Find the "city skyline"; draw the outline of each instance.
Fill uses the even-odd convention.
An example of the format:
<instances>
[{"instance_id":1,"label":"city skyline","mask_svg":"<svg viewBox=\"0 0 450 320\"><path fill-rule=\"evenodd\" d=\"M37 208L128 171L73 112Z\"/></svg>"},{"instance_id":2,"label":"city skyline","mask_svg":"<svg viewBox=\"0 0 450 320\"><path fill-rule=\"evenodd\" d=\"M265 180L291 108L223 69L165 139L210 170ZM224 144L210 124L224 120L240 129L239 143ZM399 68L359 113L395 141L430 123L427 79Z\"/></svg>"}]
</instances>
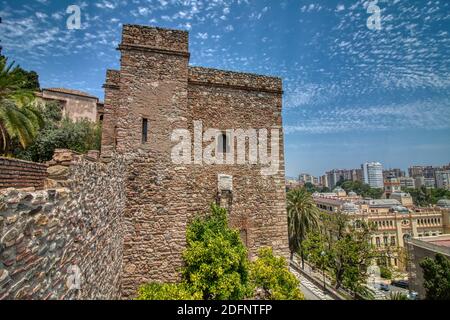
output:
<instances>
[{"instance_id":1,"label":"city skyline","mask_svg":"<svg viewBox=\"0 0 450 320\"><path fill-rule=\"evenodd\" d=\"M120 41L120 29L124 23L151 25L188 30L190 34L191 65L279 76L284 84L283 118L285 131L286 175L297 176L299 168L317 175L329 168L331 158L335 167L351 167L374 158L388 167L406 168L414 158L414 164L429 163L445 163L450 158L450 94L450 67L448 24L450 17L450 4L437 1L377 1L381 11L381 30L372 30L367 27L367 2L362 0L324 1L259 1L225 0L208 2L202 1L110 0L84 1L20 0L12 2L1 0L2 6L0 12L3 53L26 69L38 71L42 87L64 87L86 91L101 98L106 68L118 68L118 53L115 49ZM75 4L81 8L81 30L66 30L67 6Z\"/></svg>"},{"instance_id":2,"label":"city skyline","mask_svg":"<svg viewBox=\"0 0 450 320\"><path fill-rule=\"evenodd\" d=\"M405 177L411 177L408 169L415 167L426 167L441 168L446 166L450 166L450 160L446 162L439 164L433 164L425 163L410 165L404 168L400 167L386 167L383 162L375 160L371 161L365 161L358 166L358 165L351 167L331 167L318 174L314 174L305 170L300 170L297 175L292 176L286 175L288 177L297 179L301 175L310 175L314 177L319 177L325 174L334 170L362 170L361 166L367 162L380 162L383 167L383 172L388 171L394 170L398 169L405 173Z\"/></svg>"}]
</instances>

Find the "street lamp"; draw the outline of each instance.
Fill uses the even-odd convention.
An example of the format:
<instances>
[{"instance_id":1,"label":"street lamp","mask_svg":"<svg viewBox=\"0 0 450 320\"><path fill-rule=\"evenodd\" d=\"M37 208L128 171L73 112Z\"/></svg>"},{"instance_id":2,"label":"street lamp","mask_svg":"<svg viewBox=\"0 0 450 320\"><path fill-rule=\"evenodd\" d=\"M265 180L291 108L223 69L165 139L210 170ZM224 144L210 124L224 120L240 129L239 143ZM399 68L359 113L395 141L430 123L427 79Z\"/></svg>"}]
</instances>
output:
<instances>
[{"instance_id":1,"label":"street lamp","mask_svg":"<svg viewBox=\"0 0 450 320\"><path fill-rule=\"evenodd\" d=\"M323 280L324 294L326 294L326 289L325 272L325 255L326 255L325 251L323 251L321 252L322 260L322 266L323 276Z\"/></svg>"}]
</instances>

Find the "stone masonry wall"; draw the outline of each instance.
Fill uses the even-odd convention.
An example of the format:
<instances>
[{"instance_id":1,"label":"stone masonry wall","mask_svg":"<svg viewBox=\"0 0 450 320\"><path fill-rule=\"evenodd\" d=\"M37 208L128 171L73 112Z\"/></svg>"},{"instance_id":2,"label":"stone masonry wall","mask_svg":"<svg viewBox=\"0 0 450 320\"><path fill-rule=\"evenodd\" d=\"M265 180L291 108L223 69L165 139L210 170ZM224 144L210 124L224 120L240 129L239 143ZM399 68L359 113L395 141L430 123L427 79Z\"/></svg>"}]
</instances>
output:
<instances>
[{"instance_id":1,"label":"stone masonry wall","mask_svg":"<svg viewBox=\"0 0 450 320\"><path fill-rule=\"evenodd\" d=\"M39 191L32 191L13 189L7 189L0 192L0 300L5 299L119 299L122 264L123 238L123 220L125 164L123 158L115 158L108 164L89 161L84 157L77 156L70 159L70 154L59 152L58 168L51 173L60 180L53 182L55 188ZM70 166L62 166L68 159ZM76 289L78 282L81 289ZM68 284L76 285L69 288Z\"/></svg>"},{"instance_id":2,"label":"stone masonry wall","mask_svg":"<svg viewBox=\"0 0 450 320\"><path fill-rule=\"evenodd\" d=\"M117 117L119 96L120 72L116 70L107 70L106 78L106 82L103 86L105 90L104 109L104 117L102 125L102 157L109 157L115 149L116 145L116 131Z\"/></svg>"},{"instance_id":3,"label":"stone masonry wall","mask_svg":"<svg viewBox=\"0 0 450 320\"><path fill-rule=\"evenodd\" d=\"M47 166L43 164L20 160L0 157L0 189L13 187L18 188L35 187L33 188L40 189L44 188L45 179L47 178Z\"/></svg>"},{"instance_id":4,"label":"stone masonry wall","mask_svg":"<svg viewBox=\"0 0 450 320\"><path fill-rule=\"evenodd\" d=\"M193 165L188 183L189 218L208 209L209 204L221 196L218 187L218 175L227 175L232 177L232 192L224 202L230 212L230 224L241 231L241 237L248 247L251 258L255 257L260 247L267 246L273 247L275 253L282 256L289 257L285 186L284 143L282 127L282 88L281 79L269 77L203 68L190 68L188 99L193 121L202 121L204 133L207 129L217 129L221 131L243 129L266 129L269 133L268 142L268 154L271 155L270 140L270 129L279 129L280 136L277 142L279 149L279 170L275 175L263 176L261 172L262 164L237 164L237 144L234 138L234 165ZM190 130L194 137L193 122L190 120ZM248 160L248 139L245 152ZM212 142L203 142L204 148Z\"/></svg>"},{"instance_id":5,"label":"stone masonry wall","mask_svg":"<svg viewBox=\"0 0 450 320\"><path fill-rule=\"evenodd\" d=\"M125 215L124 262L122 289L124 297L133 297L140 285L151 281L168 282L178 281L182 264L181 254L185 246L186 216L187 207L186 190L187 171L185 167L174 165L171 160L171 143L170 138L173 128L187 128L187 86L188 70L187 33L169 30L149 28L137 26L124 26L121 48L121 67L117 130L117 152L126 154L129 159L126 188L127 199ZM148 120L148 142L142 143L142 124L144 118Z\"/></svg>"}]
</instances>

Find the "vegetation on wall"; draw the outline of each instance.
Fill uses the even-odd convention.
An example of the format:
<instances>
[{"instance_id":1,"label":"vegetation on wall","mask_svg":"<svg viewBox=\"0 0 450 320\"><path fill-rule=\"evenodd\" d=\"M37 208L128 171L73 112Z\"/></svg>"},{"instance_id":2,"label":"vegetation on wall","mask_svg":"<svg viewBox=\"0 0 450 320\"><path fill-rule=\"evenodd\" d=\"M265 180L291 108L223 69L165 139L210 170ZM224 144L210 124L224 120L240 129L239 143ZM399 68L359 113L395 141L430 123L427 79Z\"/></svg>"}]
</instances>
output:
<instances>
[{"instance_id":1,"label":"vegetation on wall","mask_svg":"<svg viewBox=\"0 0 450 320\"><path fill-rule=\"evenodd\" d=\"M168 299L177 300L189 299L216 300L240 300L248 298L273 299L304 299L298 287L299 283L295 276L289 273L286 260L274 256L272 250L268 248L262 248L257 259L251 263L248 259L247 250L241 240L238 231L228 227L227 211L213 204L209 215L194 220L189 226L187 232L187 248L183 255L185 265L182 270L182 282L175 284L161 284L153 283L144 285L139 289L137 300L164 300Z\"/></svg>"}]
</instances>

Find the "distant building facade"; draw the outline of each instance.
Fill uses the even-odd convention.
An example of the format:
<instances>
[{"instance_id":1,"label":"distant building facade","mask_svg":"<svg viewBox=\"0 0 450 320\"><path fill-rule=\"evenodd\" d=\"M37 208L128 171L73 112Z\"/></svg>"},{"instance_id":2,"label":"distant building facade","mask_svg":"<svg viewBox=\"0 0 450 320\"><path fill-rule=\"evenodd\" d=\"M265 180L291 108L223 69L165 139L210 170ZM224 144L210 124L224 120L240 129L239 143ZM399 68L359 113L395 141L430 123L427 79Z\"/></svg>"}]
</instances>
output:
<instances>
[{"instance_id":1,"label":"distant building facade","mask_svg":"<svg viewBox=\"0 0 450 320\"><path fill-rule=\"evenodd\" d=\"M395 176L391 174L390 176L385 179L384 184L384 191L385 198L389 199L391 194L401 192L401 187L399 179L395 177Z\"/></svg>"},{"instance_id":2,"label":"distant building facade","mask_svg":"<svg viewBox=\"0 0 450 320\"><path fill-rule=\"evenodd\" d=\"M348 181L362 181L363 179L362 170L360 169L334 169L326 173L327 178L326 178L328 185L328 187L332 189L336 187L336 186L339 182Z\"/></svg>"},{"instance_id":3,"label":"distant building facade","mask_svg":"<svg viewBox=\"0 0 450 320\"><path fill-rule=\"evenodd\" d=\"M437 171L436 174L436 184L437 188L448 190L450 190L450 170L447 170L443 171Z\"/></svg>"},{"instance_id":4,"label":"distant building facade","mask_svg":"<svg viewBox=\"0 0 450 320\"><path fill-rule=\"evenodd\" d=\"M400 178L405 176L405 171L400 170L402 169L394 168L396 169L383 170L383 178L386 180L388 177L393 176L396 178Z\"/></svg>"},{"instance_id":5,"label":"distant building facade","mask_svg":"<svg viewBox=\"0 0 450 320\"><path fill-rule=\"evenodd\" d=\"M415 188L415 179L411 177L401 177L403 178L399 178L399 181L402 189L406 189Z\"/></svg>"},{"instance_id":6,"label":"distant building facade","mask_svg":"<svg viewBox=\"0 0 450 320\"><path fill-rule=\"evenodd\" d=\"M364 182L365 183L369 185L373 188L382 188L384 187L383 178L383 168L381 163L377 162L367 162L362 165L363 176Z\"/></svg>"},{"instance_id":7,"label":"distant building facade","mask_svg":"<svg viewBox=\"0 0 450 320\"><path fill-rule=\"evenodd\" d=\"M342 212L348 215L351 221L357 224L358 221L363 221L374 224L378 229L373 235L371 241L374 246L379 249L390 253L388 256L390 265L401 270L406 270L406 261L404 256L405 240L411 237L430 237L444 234L450 223L448 216L450 209L439 207L422 208L411 206L412 200L408 194L402 194L394 193L391 199L370 200L364 199L354 194L342 194L339 189L335 192L329 193L314 193L313 198L317 207L326 213L333 214L337 212Z\"/></svg>"},{"instance_id":8,"label":"distant building facade","mask_svg":"<svg viewBox=\"0 0 450 320\"><path fill-rule=\"evenodd\" d=\"M50 102L50 101L58 103L61 107L63 116L75 121L86 119L92 122L102 121L103 117L103 104L99 102L98 98L82 91L62 88L46 88L36 93L37 98L45 102Z\"/></svg>"}]
</instances>

